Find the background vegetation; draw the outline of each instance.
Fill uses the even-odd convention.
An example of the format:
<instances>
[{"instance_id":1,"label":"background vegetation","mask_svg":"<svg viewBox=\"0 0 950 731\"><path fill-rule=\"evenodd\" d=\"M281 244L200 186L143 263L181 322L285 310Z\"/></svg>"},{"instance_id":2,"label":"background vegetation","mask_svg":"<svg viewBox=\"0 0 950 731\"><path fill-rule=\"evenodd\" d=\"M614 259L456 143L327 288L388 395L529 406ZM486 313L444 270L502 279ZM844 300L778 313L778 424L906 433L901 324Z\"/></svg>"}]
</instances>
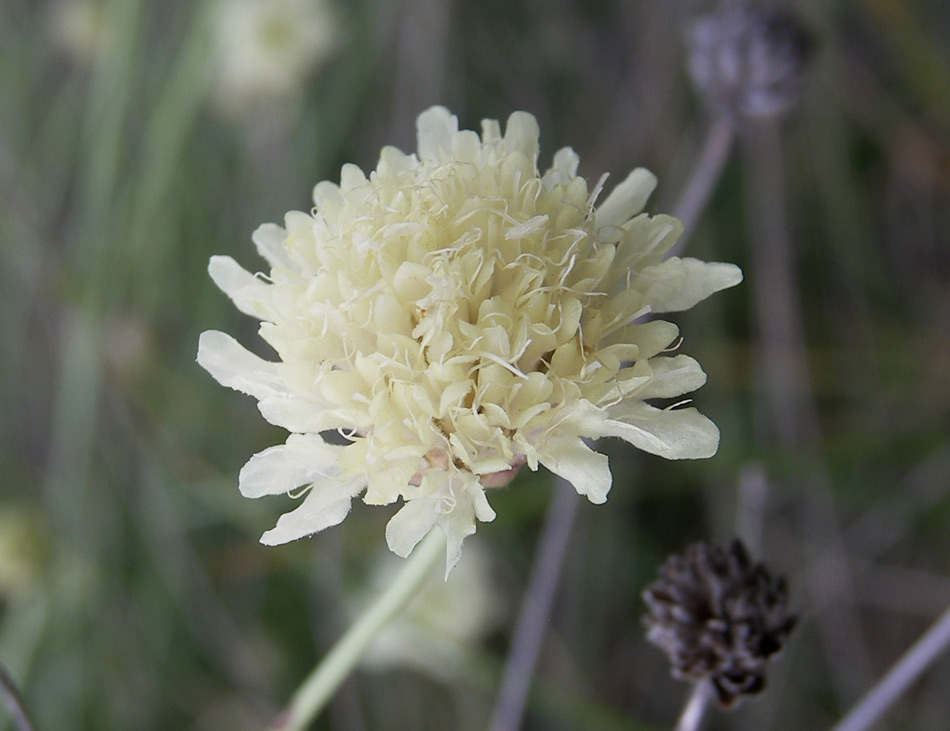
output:
<instances>
[{"instance_id":1,"label":"background vegetation","mask_svg":"<svg viewBox=\"0 0 950 731\"><path fill-rule=\"evenodd\" d=\"M280 498L255 502L239 497L236 472L252 453L285 438L258 416L253 401L218 386L194 362L198 333L214 327L257 345L254 324L236 311L205 274L210 254L229 253L253 270L259 266L249 236L257 225L310 206L310 189L351 160L369 171L384 143L414 149L414 117L433 102L446 104L466 127L525 108L540 119L543 167L558 146L573 145L589 180L644 164L661 178L653 209L670 211L689 177L711 119L685 75L684 29L698 7L689 1L361 0L336 4L335 49L289 93L222 105L215 57L217 12L208 2L121 0L96 5L81 33L52 1L4 0L0 14L0 659L17 681L40 729L254 729L270 719L344 625L384 550L385 509L357 506L345 525L289 546L264 548L256 540L287 506ZM817 42L802 101L783 123L769 163L751 134L743 133L689 246L689 254L743 265L746 282L678 318L686 345L710 375L694 402L722 428L721 452L709 462L672 463L610 445L615 484L606 506L581 506L525 729L655 729L671 727L688 689L669 677L665 657L643 640L640 593L664 557L694 541L742 535L776 571L787 573L800 623L763 696L709 722L710 729L816 729L830 726L950 602L950 47L950 7L935 0L804 0L798 5ZM483 729L552 484L545 473L525 476L492 498L499 517L469 541L486 551L491 579L481 587L507 610L448 676L407 668L359 672L317 729ZM883 729L945 729L950 715L950 660L944 658L893 711ZM778 364L764 350L760 303L790 280L804 344ZM792 263L761 273L761 216L792 243ZM763 179L776 187L787 214L785 228L755 203ZM794 408L776 405L774 387Z\"/></svg>"}]
</instances>

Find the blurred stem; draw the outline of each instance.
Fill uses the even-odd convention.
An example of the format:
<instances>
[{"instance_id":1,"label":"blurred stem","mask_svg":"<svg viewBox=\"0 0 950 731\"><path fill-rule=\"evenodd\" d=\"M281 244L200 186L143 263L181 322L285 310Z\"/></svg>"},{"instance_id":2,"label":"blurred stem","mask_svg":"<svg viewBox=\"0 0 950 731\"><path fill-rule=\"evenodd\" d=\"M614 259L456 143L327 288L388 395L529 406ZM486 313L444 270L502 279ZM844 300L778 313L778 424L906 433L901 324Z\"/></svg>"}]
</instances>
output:
<instances>
[{"instance_id":1,"label":"blurred stem","mask_svg":"<svg viewBox=\"0 0 950 731\"><path fill-rule=\"evenodd\" d=\"M843 720L833 727L832 731L863 731L879 720L884 713L935 660L950 647L950 608L948 608L917 642L894 664L890 670L846 716Z\"/></svg>"},{"instance_id":2,"label":"blurred stem","mask_svg":"<svg viewBox=\"0 0 950 731\"><path fill-rule=\"evenodd\" d=\"M551 608L559 581L568 542L571 534L579 498L573 486L559 477L555 484L555 494L548 509L512 641L498 696L489 728L493 731L511 731L520 728L528 693Z\"/></svg>"},{"instance_id":3,"label":"blurred stem","mask_svg":"<svg viewBox=\"0 0 950 731\"><path fill-rule=\"evenodd\" d=\"M693 689L678 721L675 731L699 731L711 697L711 690L707 681L701 681L694 684Z\"/></svg>"},{"instance_id":4,"label":"blurred stem","mask_svg":"<svg viewBox=\"0 0 950 731\"><path fill-rule=\"evenodd\" d=\"M97 59L86 104L82 132L83 146L88 152L84 165L84 181L81 187L82 224L79 234L79 245L75 254L75 264L84 276L85 295L94 302L100 301L111 270L107 260L112 240L107 233L115 227L114 204L123 138L122 131L132 89L141 21L141 0L122 0L110 3L103 16L109 19L108 34L110 41L107 52L100 54Z\"/></svg>"},{"instance_id":5,"label":"blurred stem","mask_svg":"<svg viewBox=\"0 0 950 731\"><path fill-rule=\"evenodd\" d=\"M835 691L840 699L853 698L870 677L870 662L867 642L859 619L853 609L855 591L843 544L827 468L821 454L821 427L809 371L801 303L797 286L796 268L785 197L784 178L785 174L780 125L777 120L761 120L743 129L743 145L754 306L759 355L764 385L762 404L776 441L791 458L812 466L810 471L800 470L795 479L804 489L801 519L802 527L815 551L807 560L805 575L810 593L816 604L827 608L819 624Z\"/></svg>"},{"instance_id":6,"label":"blurred stem","mask_svg":"<svg viewBox=\"0 0 950 731\"><path fill-rule=\"evenodd\" d=\"M673 215L684 223L685 232L669 254L678 255L684 248L720 177L732 147L736 132L732 121L724 116L719 116L709 127L700 157L692 171L689 181L673 210Z\"/></svg>"},{"instance_id":7,"label":"blurred stem","mask_svg":"<svg viewBox=\"0 0 950 731\"><path fill-rule=\"evenodd\" d=\"M347 631L299 687L286 708L269 727L270 731L303 731L324 707L356 665L387 623L400 613L425 583L440 558L445 555L446 538L441 529L436 526L416 547L388 588L378 597Z\"/></svg>"},{"instance_id":8,"label":"blurred stem","mask_svg":"<svg viewBox=\"0 0 950 731\"><path fill-rule=\"evenodd\" d=\"M34 731L34 727L27 712L21 696L13 680L1 662L0 665L0 692L9 711L15 727L19 731Z\"/></svg>"}]
</instances>

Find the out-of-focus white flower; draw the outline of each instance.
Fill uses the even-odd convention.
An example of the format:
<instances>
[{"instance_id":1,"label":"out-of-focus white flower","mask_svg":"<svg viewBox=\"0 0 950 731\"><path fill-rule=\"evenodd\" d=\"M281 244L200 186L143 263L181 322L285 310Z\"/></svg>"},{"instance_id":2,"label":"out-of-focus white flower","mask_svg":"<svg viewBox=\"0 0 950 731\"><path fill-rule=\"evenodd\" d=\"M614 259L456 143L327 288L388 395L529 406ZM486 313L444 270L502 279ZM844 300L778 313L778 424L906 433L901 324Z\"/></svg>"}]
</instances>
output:
<instances>
[{"instance_id":1,"label":"out-of-focus white flower","mask_svg":"<svg viewBox=\"0 0 950 731\"><path fill-rule=\"evenodd\" d=\"M735 265L664 256L682 232L679 220L641 212L657 181L646 169L635 170L597 207L599 190L576 175L578 156L569 148L560 149L546 174L537 171L539 129L533 116L519 111L510 116L503 136L497 121L484 120L481 134L460 130L448 110L435 106L418 117L418 154L384 147L376 170L367 177L356 165L343 166L340 184L318 183L312 213L289 212L283 228L267 223L254 232L254 243L271 268L269 274L251 275L229 257L212 257L209 274L241 311L262 320L260 335L277 351L279 362L264 361L220 331L202 333L197 360L222 384L254 396L265 419L292 432L286 443L257 453L240 472L240 490L248 497L292 493L304 500L261 538L266 545L292 541L343 521L356 495L369 504L405 503L386 526L389 548L402 557L436 524L447 536L447 569L458 560L463 539L494 516L485 488L507 483L522 464L548 467L595 503L604 503L612 482L606 456L591 449L582 439L618 436L645 451L672 459L710 457L719 446L716 426L693 408L658 408L647 401L676 398L703 385L706 376L695 359L668 353L678 336L677 326L662 320L643 321L645 315L683 310L742 279ZM337 429L349 439L345 445L327 443L320 433Z\"/></svg>"},{"instance_id":2,"label":"out-of-focus white flower","mask_svg":"<svg viewBox=\"0 0 950 731\"><path fill-rule=\"evenodd\" d=\"M82 64L90 64L104 51L110 36L110 29L105 6L101 1L89 0L60 0L50 8L49 21L49 33L54 46L68 54L74 60Z\"/></svg>"},{"instance_id":3,"label":"out-of-focus white flower","mask_svg":"<svg viewBox=\"0 0 950 731\"><path fill-rule=\"evenodd\" d=\"M336 50L339 23L330 3L325 0L221 0L215 27L216 56L213 95L215 102L226 112L238 113L254 105L292 98L299 93L310 74Z\"/></svg>"},{"instance_id":4,"label":"out-of-focus white flower","mask_svg":"<svg viewBox=\"0 0 950 731\"><path fill-rule=\"evenodd\" d=\"M445 581L436 571L403 612L384 628L361 660L365 666L377 669L408 667L428 673L448 683L455 678L465 660L466 654L496 628L504 617L500 593L492 579L489 558L477 544L466 548L465 561L460 563ZM380 592L391 580L393 573L392 561L399 560L390 554L385 554L381 558L372 580L372 589Z\"/></svg>"}]
</instances>

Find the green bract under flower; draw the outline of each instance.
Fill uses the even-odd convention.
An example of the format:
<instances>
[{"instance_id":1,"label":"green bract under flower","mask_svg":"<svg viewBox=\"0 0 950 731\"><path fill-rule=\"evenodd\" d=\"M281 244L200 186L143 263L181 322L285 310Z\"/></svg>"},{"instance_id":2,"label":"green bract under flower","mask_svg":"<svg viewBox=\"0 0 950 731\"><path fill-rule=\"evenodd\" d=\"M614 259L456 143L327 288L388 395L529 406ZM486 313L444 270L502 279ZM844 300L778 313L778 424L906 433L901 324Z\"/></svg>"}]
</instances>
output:
<instances>
[{"instance_id":1,"label":"green bract under flower","mask_svg":"<svg viewBox=\"0 0 950 731\"><path fill-rule=\"evenodd\" d=\"M601 203L576 172L579 157L569 148L560 149L546 174L537 171L539 129L532 115L519 111L510 116L503 137L497 121L484 120L481 134L460 130L448 110L434 106L418 118L418 153L410 156L388 146L368 178L356 165L343 166L340 185L323 181L315 187L313 213L289 212L283 228L265 223L254 233L254 243L271 268L269 275L251 275L229 257L212 257L210 276L240 310L261 320L260 334L280 356L277 363L259 359L223 332L209 331L201 335L198 360L221 384L254 396L265 419L292 432L286 443L255 454L240 472L240 489L248 498L306 490L301 504L261 537L265 544L286 543L343 521L355 496L376 505L404 502L385 531L391 550L404 557L435 524L448 536L447 568L458 560L463 539L495 515L485 496L486 487L507 483L521 465L548 467L595 503L605 502L612 481L606 458L581 439L619 436L642 450L671 459L710 457L718 447L718 429L693 408L658 409L646 401L676 397L702 386L706 377L695 359L666 353L679 334L675 325L643 316L687 309L714 292L739 283L742 273L734 265L664 257L683 230L679 220L641 212L656 183L653 174L637 168ZM320 434L338 429L350 443L330 445Z\"/></svg>"}]
</instances>

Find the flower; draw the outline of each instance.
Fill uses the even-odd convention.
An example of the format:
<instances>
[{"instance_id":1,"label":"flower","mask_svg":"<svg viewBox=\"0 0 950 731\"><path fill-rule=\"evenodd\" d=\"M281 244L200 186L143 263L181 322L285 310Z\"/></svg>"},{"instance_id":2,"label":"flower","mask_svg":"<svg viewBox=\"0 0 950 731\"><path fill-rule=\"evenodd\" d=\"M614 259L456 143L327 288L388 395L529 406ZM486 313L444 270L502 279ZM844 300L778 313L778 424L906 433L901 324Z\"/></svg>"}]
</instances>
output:
<instances>
[{"instance_id":1,"label":"flower","mask_svg":"<svg viewBox=\"0 0 950 731\"><path fill-rule=\"evenodd\" d=\"M701 543L689 546L684 556L671 556L660 569L659 578L643 592L650 613L643 619L648 631L647 639L665 651L670 658L674 678L710 682L720 707L731 708L745 695L759 693L764 689L766 664L782 649L797 620L786 611L787 590L784 578L773 578L762 563L752 563L744 546L739 540L734 540L725 548Z\"/></svg>"},{"instance_id":2,"label":"flower","mask_svg":"<svg viewBox=\"0 0 950 731\"><path fill-rule=\"evenodd\" d=\"M108 11L104 3L93 0L59 0L50 7L48 18L48 32L53 46L81 65L85 66L90 65L107 51L113 40L114 33L109 21Z\"/></svg>"},{"instance_id":3,"label":"flower","mask_svg":"<svg viewBox=\"0 0 950 731\"><path fill-rule=\"evenodd\" d=\"M451 682L461 674L470 655L491 632L497 628L506 615L504 603L491 571L491 558L480 545L466 546L465 560L459 563L446 581L435 571L430 572L429 580L412 599L405 609L382 630L361 660L365 667L381 671L402 667L416 669L445 682ZM370 593L376 594L391 582L395 569L392 562L400 560L388 553L379 557L374 566L371 580L352 607L354 615L364 606L368 605Z\"/></svg>"},{"instance_id":4,"label":"flower","mask_svg":"<svg viewBox=\"0 0 950 731\"><path fill-rule=\"evenodd\" d=\"M303 486L304 500L260 539L269 546L297 539L342 522L358 494L370 505L404 504L386 526L390 550L403 557L436 524L447 534L447 569L458 560L463 539L494 516L485 488L507 483L522 464L536 471L540 464L564 478L593 503L604 503L612 482L606 458L583 440L617 435L645 451L672 459L709 457L718 449L718 429L693 408L657 408L647 400L676 398L703 385L706 375L689 356L667 354L679 331L668 321L642 319L648 314L683 310L742 279L735 265L664 256L683 230L678 219L641 212L657 181L650 172L637 168L597 207L600 184L592 191L577 173L578 157L569 147L559 150L544 176L537 170L539 128L530 113L512 113L503 136L497 121L484 120L481 134L458 130L456 117L436 106L418 117L418 153L411 156L387 146L369 177L353 164L343 166L340 185L322 181L314 189L314 211L288 213L284 228L265 223L252 240L271 267L269 275L252 275L227 256L211 257L209 274L240 310L261 320L260 335L278 354L279 362L266 362L220 331L202 333L197 360L222 384L256 397L265 419L292 432L286 443L255 454L240 472L240 490L248 497L292 493ZM345 445L330 443L320 435L334 429L346 437Z\"/></svg>"},{"instance_id":5,"label":"flower","mask_svg":"<svg viewBox=\"0 0 950 731\"><path fill-rule=\"evenodd\" d=\"M339 24L335 13L327 0L224 0L218 9L214 31L216 57L213 96L219 108L228 113L239 115L254 107L292 98L302 90L309 74L324 63L337 48Z\"/></svg>"}]
</instances>

